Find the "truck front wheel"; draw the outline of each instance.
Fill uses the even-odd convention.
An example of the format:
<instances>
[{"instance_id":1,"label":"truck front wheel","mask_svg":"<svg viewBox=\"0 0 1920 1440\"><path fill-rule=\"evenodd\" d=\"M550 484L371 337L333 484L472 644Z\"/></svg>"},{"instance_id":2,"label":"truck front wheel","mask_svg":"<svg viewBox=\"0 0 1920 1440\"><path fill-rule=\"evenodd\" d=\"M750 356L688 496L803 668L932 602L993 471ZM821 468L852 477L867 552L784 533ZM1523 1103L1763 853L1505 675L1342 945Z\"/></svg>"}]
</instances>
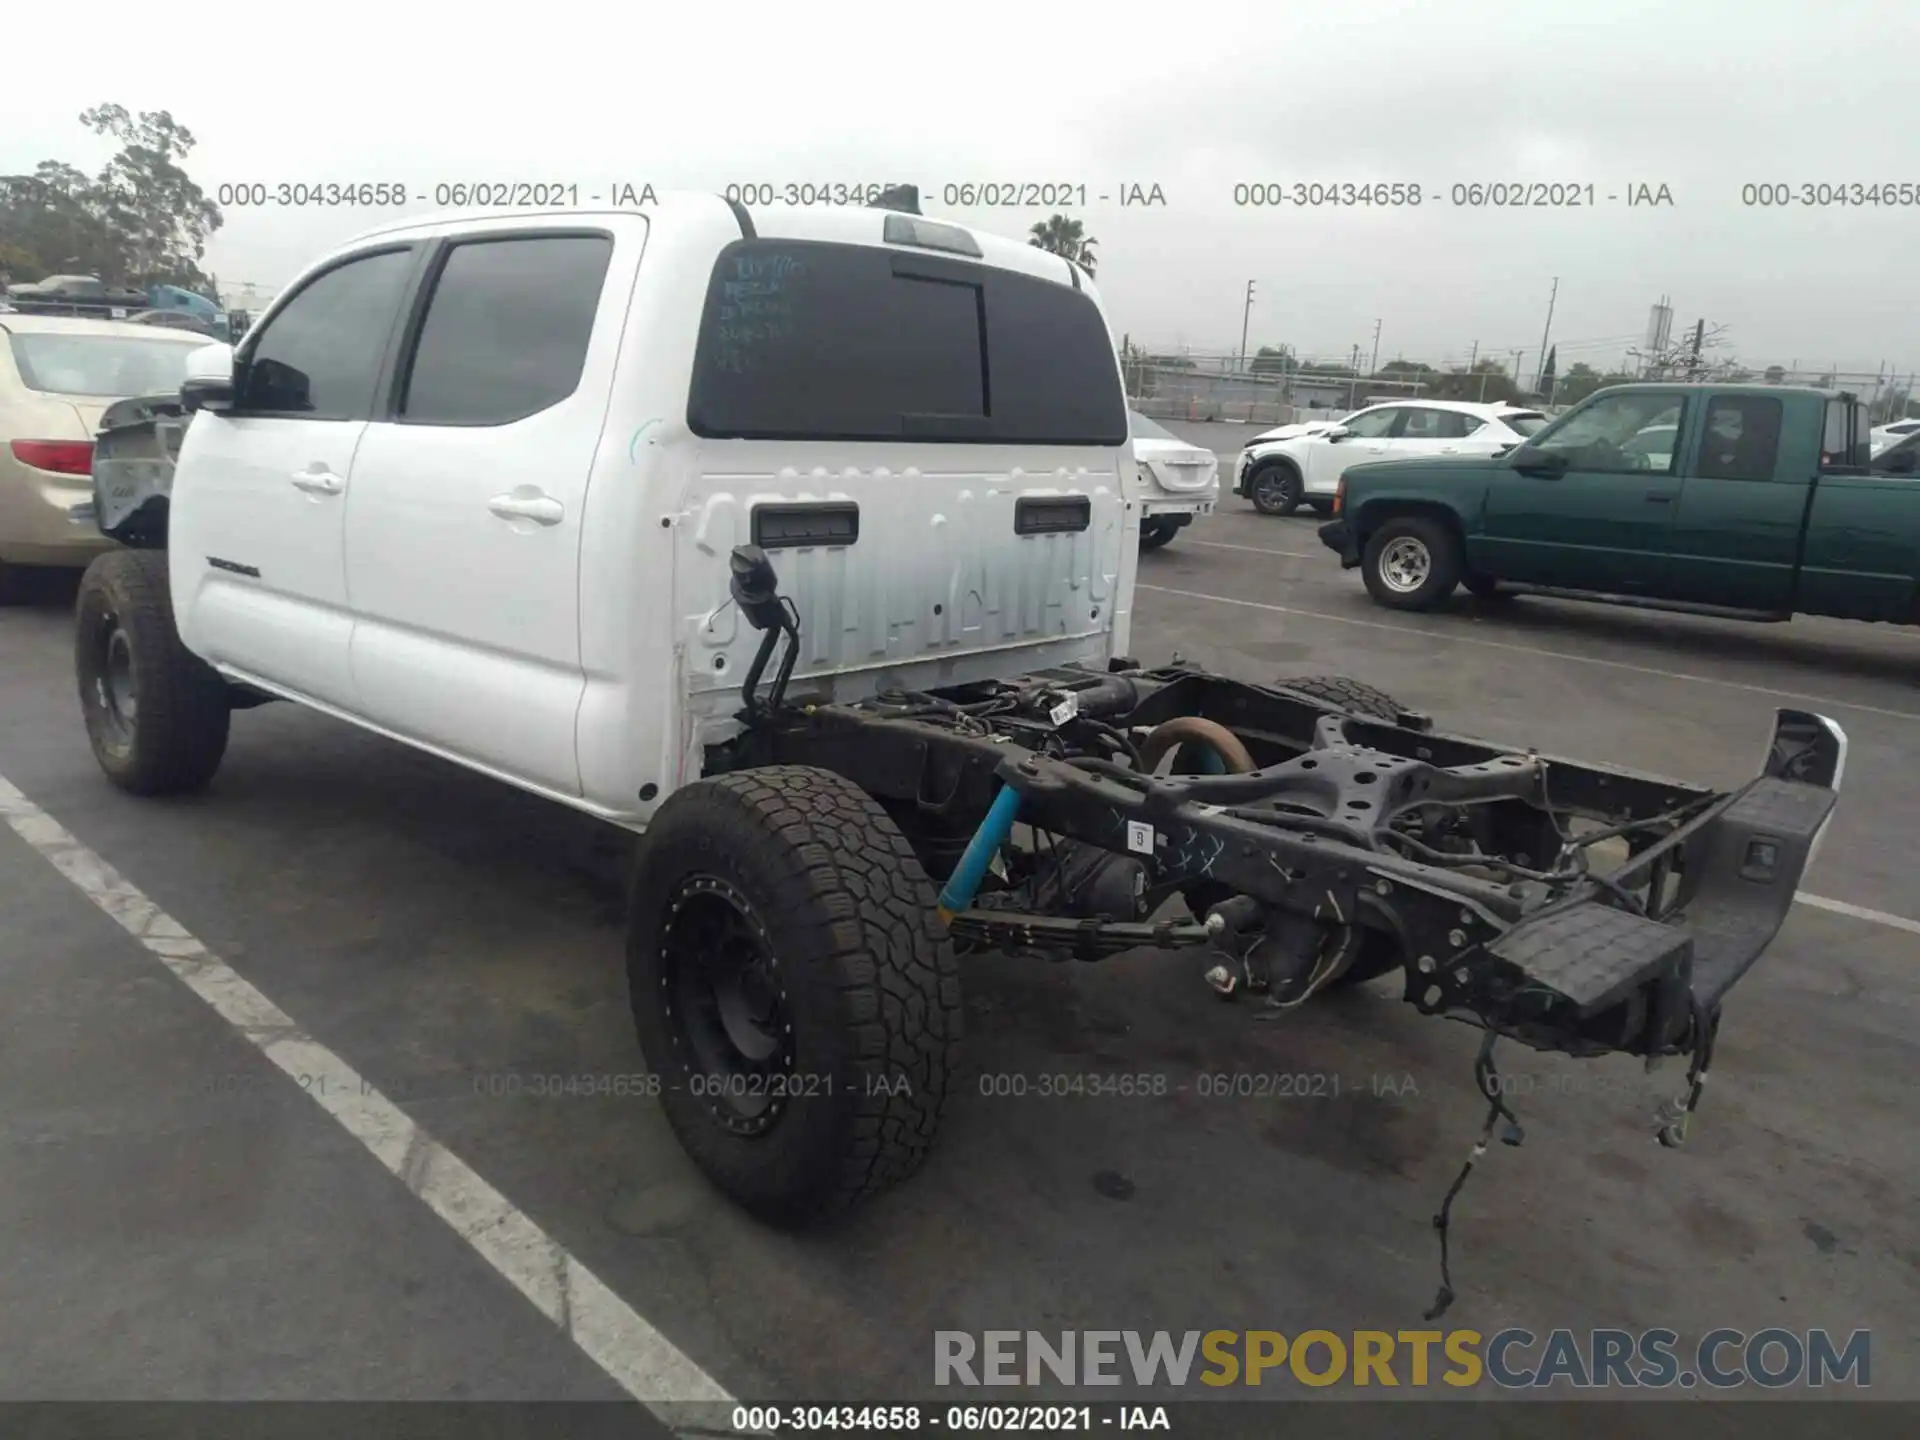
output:
<instances>
[{"instance_id":1,"label":"truck front wheel","mask_svg":"<svg viewBox=\"0 0 1920 1440\"><path fill-rule=\"evenodd\" d=\"M898 826L868 794L834 772L779 765L686 785L662 804L640 844L629 914L628 959L631 1004L640 1046L660 1084L665 1114L688 1155L717 1187L750 1210L772 1219L805 1219L835 1212L914 1173L931 1147L958 1057L963 1020L959 969L936 907L934 887Z\"/></svg>"},{"instance_id":2,"label":"truck front wheel","mask_svg":"<svg viewBox=\"0 0 1920 1440\"><path fill-rule=\"evenodd\" d=\"M112 783L132 793L149 796L189 792L203 788L218 770L229 738L230 706L227 687L215 670L183 647L175 627L168 585L166 553L153 550L116 550L95 557L83 577L76 606L75 669L85 726L96 761Z\"/></svg>"},{"instance_id":3,"label":"truck front wheel","mask_svg":"<svg viewBox=\"0 0 1920 1440\"><path fill-rule=\"evenodd\" d=\"M1374 601L1399 610L1430 610L1442 604L1459 584L1463 569L1462 548L1453 529L1441 519L1425 515L1407 515L1386 520L1368 537L1362 555L1362 576Z\"/></svg>"}]
</instances>

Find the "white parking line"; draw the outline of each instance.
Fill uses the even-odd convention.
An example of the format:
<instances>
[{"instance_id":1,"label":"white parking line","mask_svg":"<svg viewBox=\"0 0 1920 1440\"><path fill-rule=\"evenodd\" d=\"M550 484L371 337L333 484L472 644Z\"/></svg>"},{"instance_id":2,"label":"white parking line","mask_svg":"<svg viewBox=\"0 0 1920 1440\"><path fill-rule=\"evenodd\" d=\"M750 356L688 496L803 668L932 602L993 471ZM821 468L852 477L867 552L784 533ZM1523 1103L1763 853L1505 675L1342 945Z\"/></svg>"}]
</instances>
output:
<instances>
[{"instance_id":1,"label":"white parking line","mask_svg":"<svg viewBox=\"0 0 1920 1440\"><path fill-rule=\"evenodd\" d=\"M1218 542L1212 542L1193 539L1182 539L1183 547L1192 546L1250 553L1306 559L1317 558L1312 552L1301 552Z\"/></svg>"},{"instance_id":2,"label":"white parking line","mask_svg":"<svg viewBox=\"0 0 1920 1440\"><path fill-rule=\"evenodd\" d=\"M673 1426L662 1406L687 1403L732 1404L733 1397L533 1221L418 1125L338 1056L303 1032L294 1021L37 805L0 776L0 816L100 909L122 926L187 987L284 1072L310 1097L627 1392Z\"/></svg>"},{"instance_id":3,"label":"white parking line","mask_svg":"<svg viewBox=\"0 0 1920 1440\"><path fill-rule=\"evenodd\" d=\"M1485 639L1451 630L1429 629L1369 620L1140 582L1137 589L1223 604L1420 637L1443 643L1452 643L1608 668L1655 677L1686 681L1779 698L1793 699L1908 721L1920 721L1920 712L1911 712L1820 695L1543 648Z\"/></svg>"},{"instance_id":4,"label":"white parking line","mask_svg":"<svg viewBox=\"0 0 1920 1440\"><path fill-rule=\"evenodd\" d=\"M1805 892L1797 892L1795 899L1803 904L1920 935L1920 921Z\"/></svg>"}]
</instances>

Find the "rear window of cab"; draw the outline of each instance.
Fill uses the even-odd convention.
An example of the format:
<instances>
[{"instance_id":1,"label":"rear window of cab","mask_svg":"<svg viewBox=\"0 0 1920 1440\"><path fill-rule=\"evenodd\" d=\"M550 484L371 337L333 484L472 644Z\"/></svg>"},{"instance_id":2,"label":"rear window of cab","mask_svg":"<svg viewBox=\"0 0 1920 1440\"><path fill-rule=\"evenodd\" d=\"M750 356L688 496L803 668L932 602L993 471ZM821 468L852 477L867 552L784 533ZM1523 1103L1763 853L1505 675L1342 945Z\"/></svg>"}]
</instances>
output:
<instances>
[{"instance_id":1,"label":"rear window of cab","mask_svg":"<svg viewBox=\"0 0 1920 1440\"><path fill-rule=\"evenodd\" d=\"M1115 354L1103 317L1090 296L1064 283L967 261L881 247L765 238L735 242L722 252L712 272L696 352L687 423L696 434L716 438L1118 446L1128 442L1128 417Z\"/></svg>"}]
</instances>

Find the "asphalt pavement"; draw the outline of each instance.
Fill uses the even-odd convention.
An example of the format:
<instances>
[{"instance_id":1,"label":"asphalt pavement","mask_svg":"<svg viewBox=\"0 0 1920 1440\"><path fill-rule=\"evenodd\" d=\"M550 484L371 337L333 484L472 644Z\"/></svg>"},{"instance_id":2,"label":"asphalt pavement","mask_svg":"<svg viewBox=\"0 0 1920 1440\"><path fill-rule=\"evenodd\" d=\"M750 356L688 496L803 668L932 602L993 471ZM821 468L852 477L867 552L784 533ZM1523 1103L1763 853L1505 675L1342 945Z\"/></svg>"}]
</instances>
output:
<instances>
[{"instance_id":1,"label":"asphalt pavement","mask_svg":"<svg viewBox=\"0 0 1920 1440\"><path fill-rule=\"evenodd\" d=\"M627 1015L619 925L630 839L595 822L289 705L238 714L225 768L202 797L143 803L101 779L76 720L68 611L59 596L0 618L0 775L21 797L0 837L0 1236L0 1398L619 1398L638 1384L617 1355L666 1356L736 1396L771 1399L951 1398L931 1385L934 1330L1405 1328L1417 1324L1439 1278L1430 1216L1480 1126L1470 1030L1421 1017L1378 984L1266 1024L1212 996L1189 959L1137 953L1099 966L968 961L968 1065L934 1158L917 1179L829 1228L790 1235L751 1222L703 1185L646 1096L537 1082L641 1071ZM1807 891L1775 947L1730 1000L1711 1091L1684 1152L1654 1145L1653 1112L1679 1081L1629 1064L1514 1056L1527 1143L1490 1155L1454 1214L1455 1324L1471 1326L1873 1329L1876 1395L1916 1399L1920 1265L1912 1081L1920 1071L1920 904L1907 877L1919 798L1920 640L1909 632L1804 620L1769 628L1528 600L1412 618L1377 609L1299 520L1267 520L1234 499L1142 563L1133 650L1150 662L1174 652L1249 679L1342 673L1383 687L1452 730L1709 783L1735 785L1758 769L1775 705L1813 706L1839 718L1853 741L1845 794ZM527 1227L579 1283L558 1310L517 1265L455 1223L460 1201L379 1154L365 1117L310 1092L350 1066ZM1098 1072L1169 1076L1166 1096L996 1097L994 1079ZM215 1004L226 993L264 997L326 1062L305 1076ZM1313 1098L1200 1098L1200 1073L1338 1077ZM129 930L123 905L137 892L212 956L205 971L170 960L173 930ZM585 1276L610 1333L590 1332Z\"/></svg>"}]
</instances>

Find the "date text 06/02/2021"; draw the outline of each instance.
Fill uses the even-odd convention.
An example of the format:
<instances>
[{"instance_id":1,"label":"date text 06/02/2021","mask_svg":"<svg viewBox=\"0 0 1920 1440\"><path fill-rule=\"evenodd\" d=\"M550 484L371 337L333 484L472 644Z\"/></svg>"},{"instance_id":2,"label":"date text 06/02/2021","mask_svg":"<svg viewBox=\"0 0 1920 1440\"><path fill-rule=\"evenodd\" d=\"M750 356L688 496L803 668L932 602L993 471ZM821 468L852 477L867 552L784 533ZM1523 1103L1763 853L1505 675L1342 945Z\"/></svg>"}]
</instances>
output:
<instances>
[{"instance_id":1,"label":"date text 06/02/2021","mask_svg":"<svg viewBox=\"0 0 1920 1440\"><path fill-rule=\"evenodd\" d=\"M391 180L319 180L227 181L214 188L217 205L237 209L302 208L391 209L408 206L428 206L446 209L497 208L575 208L597 204L625 208L657 203L658 193L652 182L612 181L589 183L567 180L466 180L416 184Z\"/></svg>"},{"instance_id":2,"label":"date text 06/02/2021","mask_svg":"<svg viewBox=\"0 0 1920 1440\"><path fill-rule=\"evenodd\" d=\"M1411 182L1321 180L1307 181L1269 180L1237 182L1232 188L1231 201L1236 208L1274 209L1299 208L1404 209L1415 208L1518 209L1672 208L1676 199L1668 183L1641 181L1601 183L1583 180L1545 181L1490 179L1435 185Z\"/></svg>"},{"instance_id":3,"label":"date text 06/02/2021","mask_svg":"<svg viewBox=\"0 0 1920 1440\"><path fill-rule=\"evenodd\" d=\"M415 184L394 180L236 180L215 186L215 203L231 209L320 208L394 209L411 206L450 209L495 208L634 208L658 203L660 190L652 181L610 181L479 179ZM1101 205L1165 209L1168 201L1164 186L1154 181L1119 181L984 179L956 181L917 187L924 202L948 209L1066 210ZM719 188L728 201L750 206L857 207L876 205L901 182L820 179L811 181L734 180Z\"/></svg>"},{"instance_id":4,"label":"date text 06/02/2021","mask_svg":"<svg viewBox=\"0 0 1920 1440\"><path fill-rule=\"evenodd\" d=\"M1041 1433L1089 1434L1116 1430L1172 1432L1174 1428L1165 1406L1149 1404L960 1404L945 1406L910 1403L898 1405L735 1405L730 1416L731 1429L742 1434L810 1435L843 1432L914 1433L922 1430L960 1434Z\"/></svg>"}]
</instances>

